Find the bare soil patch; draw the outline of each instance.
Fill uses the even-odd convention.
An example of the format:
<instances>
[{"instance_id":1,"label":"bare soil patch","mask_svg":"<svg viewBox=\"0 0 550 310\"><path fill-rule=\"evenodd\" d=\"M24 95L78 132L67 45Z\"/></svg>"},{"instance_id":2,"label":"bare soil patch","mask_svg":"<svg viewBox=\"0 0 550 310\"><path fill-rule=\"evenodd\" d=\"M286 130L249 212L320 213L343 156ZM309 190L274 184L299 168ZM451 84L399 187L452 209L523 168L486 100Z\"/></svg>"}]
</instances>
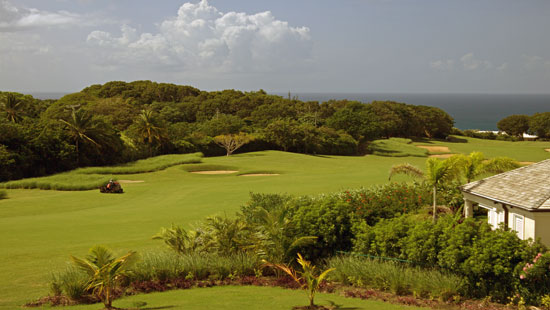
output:
<instances>
[{"instance_id":1,"label":"bare soil patch","mask_svg":"<svg viewBox=\"0 0 550 310\"><path fill-rule=\"evenodd\" d=\"M142 183L146 181L141 180L118 180L119 183L124 184L138 183Z\"/></svg>"},{"instance_id":2,"label":"bare soil patch","mask_svg":"<svg viewBox=\"0 0 550 310\"><path fill-rule=\"evenodd\" d=\"M428 157L438 158L442 158L444 159L452 157L452 156L456 154L439 154L437 155L431 155Z\"/></svg>"},{"instance_id":3,"label":"bare soil patch","mask_svg":"<svg viewBox=\"0 0 550 310\"><path fill-rule=\"evenodd\" d=\"M226 174L230 174L238 172L239 171L233 170L214 170L210 171L193 171L190 173L199 174L209 175Z\"/></svg>"},{"instance_id":4,"label":"bare soil patch","mask_svg":"<svg viewBox=\"0 0 550 310\"><path fill-rule=\"evenodd\" d=\"M450 149L448 147L444 146L429 146L419 145L416 147L422 148L427 150L431 153L450 153Z\"/></svg>"},{"instance_id":5,"label":"bare soil patch","mask_svg":"<svg viewBox=\"0 0 550 310\"><path fill-rule=\"evenodd\" d=\"M271 173L255 173L253 174L244 174L239 176L277 176L281 174Z\"/></svg>"}]
</instances>

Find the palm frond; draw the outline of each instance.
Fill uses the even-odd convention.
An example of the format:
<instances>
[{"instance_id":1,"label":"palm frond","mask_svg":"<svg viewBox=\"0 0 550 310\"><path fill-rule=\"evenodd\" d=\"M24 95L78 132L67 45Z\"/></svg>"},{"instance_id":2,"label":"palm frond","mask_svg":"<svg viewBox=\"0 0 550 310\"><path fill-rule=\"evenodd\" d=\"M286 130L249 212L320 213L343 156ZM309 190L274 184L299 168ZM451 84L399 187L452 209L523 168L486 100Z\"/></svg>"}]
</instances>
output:
<instances>
[{"instance_id":1,"label":"palm frond","mask_svg":"<svg viewBox=\"0 0 550 310\"><path fill-rule=\"evenodd\" d=\"M414 166L407 163L404 164L396 165L395 165L391 168L389 176L389 179L391 179L393 175L398 174L403 174L418 178L422 178L426 175L420 169Z\"/></svg>"}]
</instances>

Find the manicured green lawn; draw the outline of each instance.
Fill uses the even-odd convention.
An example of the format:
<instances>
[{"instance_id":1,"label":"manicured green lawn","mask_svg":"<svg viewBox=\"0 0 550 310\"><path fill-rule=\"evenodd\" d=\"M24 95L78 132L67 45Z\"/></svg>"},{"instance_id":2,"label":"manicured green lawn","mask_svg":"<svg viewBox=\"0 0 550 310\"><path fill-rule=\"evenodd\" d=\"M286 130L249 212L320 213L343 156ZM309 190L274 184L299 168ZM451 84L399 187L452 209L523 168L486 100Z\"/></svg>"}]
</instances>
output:
<instances>
[{"instance_id":1,"label":"manicured green lawn","mask_svg":"<svg viewBox=\"0 0 550 310\"><path fill-rule=\"evenodd\" d=\"M238 168L239 172L259 172L274 171L282 174L277 176L244 177L237 173L226 175L199 175L188 172L181 166L174 166L164 170L145 174L117 175L120 180L140 180L144 183L123 184L125 194L100 194L98 190L71 192L36 190L7 190L9 199L0 201L0 308L11 309L48 293L48 282L50 272L64 267L70 255L84 256L93 244L104 244L121 253L130 250L162 249L162 242L150 240L161 226L168 226L172 223L190 225L210 215L217 214L233 215L248 199L250 192L303 194L316 194L386 183L391 165L407 162L423 168L426 158L416 157L381 157L372 155L360 157L314 156L273 151L267 151L222 157L204 158L204 165L218 165ZM452 151L468 153L478 149L490 156L505 155L524 161L535 161L550 158L550 153L545 152L543 148L550 148L550 143L516 143L470 139L468 143L433 142L435 144L448 145ZM407 180L402 176L397 176L394 181Z\"/></svg>"},{"instance_id":2,"label":"manicured green lawn","mask_svg":"<svg viewBox=\"0 0 550 310\"><path fill-rule=\"evenodd\" d=\"M415 145L439 145L449 147L451 153L463 153L467 154L473 151L479 151L485 154L485 156L490 158L500 156L505 156L510 157L519 161L531 161L535 162L550 158L550 153L544 150L550 148L550 142L526 141L511 142L505 141L489 140L465 137L457 137L458 139L467 141L465 142L452 142L440 141L416 142Z\"/></svg>"},{"instance_id":3,"label":"manicured green lawn","mask_svg":"<svg viewBox=\"0 0 550 310\"><path fill-rule=\"evenodd\" d=\"M130 296L114 302L114 306L123 308L146 304L142 309L184 309L189 310L210 309L231 310L235 309L244 310L288 310L295 306L302 306L308 303L305 293L301 291L269 287L239 286L228 286L224 287L202 288ZM317 294L316 299L316 304L328 306L334 304L341 307L335 309L358 309L381 310L404 309L425 309L427 308L410 307L375 301L347 298L334 294ZM70 307L65 309L78 310L94 310L103 309L101 304Z\"/></svg>"}]
</instances>

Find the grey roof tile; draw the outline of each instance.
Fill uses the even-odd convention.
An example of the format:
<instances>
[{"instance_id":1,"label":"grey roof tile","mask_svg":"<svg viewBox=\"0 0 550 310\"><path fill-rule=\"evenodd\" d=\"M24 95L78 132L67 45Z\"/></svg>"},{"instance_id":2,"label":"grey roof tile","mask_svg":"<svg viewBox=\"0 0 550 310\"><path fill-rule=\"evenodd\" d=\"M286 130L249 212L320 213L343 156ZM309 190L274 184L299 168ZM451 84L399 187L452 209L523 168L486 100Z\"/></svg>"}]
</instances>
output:
<instances>
[{"instance_id":1,"label":"grey roof tile","mask_svg":"<svg viewBox=\"0 0 550 310\"><path fill-rule=\"evenodd\" d=\"M492 176L484 179L466 184L461 186L461 190L465 192L470 193L506 203L529 210L542 209L550 209L550 159Z\"/></svg>"}]
</instances>

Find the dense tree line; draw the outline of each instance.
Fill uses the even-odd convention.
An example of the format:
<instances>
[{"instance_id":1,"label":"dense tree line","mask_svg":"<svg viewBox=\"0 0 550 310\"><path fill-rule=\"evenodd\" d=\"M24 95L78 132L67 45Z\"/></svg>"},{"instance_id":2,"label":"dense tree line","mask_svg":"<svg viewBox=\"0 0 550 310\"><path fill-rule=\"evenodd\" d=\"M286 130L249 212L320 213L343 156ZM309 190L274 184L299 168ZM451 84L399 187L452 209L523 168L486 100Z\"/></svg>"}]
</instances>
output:
<instances>
[{"instance_id":1,"label":"dense tree line","mask_svg":"<svg viewBox=\"0 0 550 310\"><path fill-rule=\"evenodd\" d=\"M532 134L544 139L550 139L550 112L544 112L542 113L536 113L532 116L524 115L510 115L500 120L497 124L498 129L508 134L508 135L517 137L521 139L523 137L523 133L527 133Z\"/></svg>"},{"instance_id":2,"label":"dense tree line","mask_svg":"<svg viewBox=\"0 0 550 310\"><path fill-rule=\"evenodd\" d=\"M92 85L77 93L69 94L57 100L40 100L28 95L0 92L0 181L57 172L77 167L112 164L160 154L202 151L206 155L222 155L227 152L215 142L218 136L247 134L250 142L242 147L240 151L272 149L315 154L355 155L360 153L364 144L374 139L390 137L415 137L444 138L452 131L453 119L441 109L427 106L417 106L388 101L377 101L367 104L355 101L335 100L320 103L302 101L268 94L264 91L244 92L233 90L206 92L192 87L146 81L124 82L115 81L100 85Z\"/></svg>"}]
</instances>

